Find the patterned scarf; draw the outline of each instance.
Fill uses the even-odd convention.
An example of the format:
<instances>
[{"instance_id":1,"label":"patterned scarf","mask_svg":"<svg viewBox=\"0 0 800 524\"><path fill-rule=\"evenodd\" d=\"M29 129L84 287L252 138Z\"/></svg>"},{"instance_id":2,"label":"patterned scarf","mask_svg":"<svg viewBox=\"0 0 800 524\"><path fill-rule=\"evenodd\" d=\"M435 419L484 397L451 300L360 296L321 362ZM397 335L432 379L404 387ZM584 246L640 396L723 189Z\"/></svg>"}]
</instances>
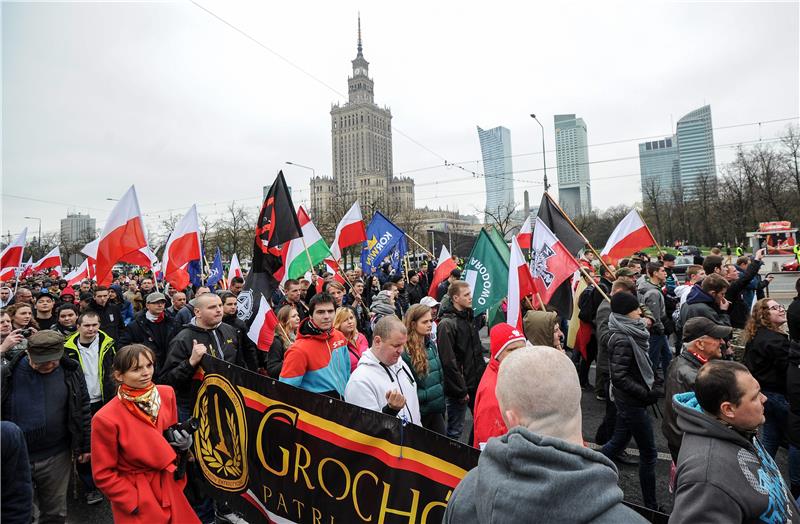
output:
<instances>
[{"instance_id":1,"label":"patterned scarf","mask_svg":"<svg viewBox=\"0 0 800 524\"><path fill-rule=\"evenodd\" d=\"M124 384L120 385L118 392L118 396L127 410L137 417L145 421L155 427L161 403L161 399L155 384L151 382L148 387L140 389L130 387Z\"/></svg>"}]
</instances>

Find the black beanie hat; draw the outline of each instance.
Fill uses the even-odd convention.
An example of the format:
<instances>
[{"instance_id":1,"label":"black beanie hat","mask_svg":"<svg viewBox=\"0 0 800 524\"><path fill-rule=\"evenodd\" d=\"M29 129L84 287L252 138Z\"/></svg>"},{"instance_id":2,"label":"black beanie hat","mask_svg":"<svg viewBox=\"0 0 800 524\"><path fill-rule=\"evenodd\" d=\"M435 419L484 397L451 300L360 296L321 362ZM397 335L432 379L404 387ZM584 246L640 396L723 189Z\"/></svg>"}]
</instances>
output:
<instances>
[{"instance_id":1,"label":"black beanie hat","mask_svg":"<svg viewBox=\"0 0 800 524\"><path fill-rule=\"evenodd\" d=\"M626 315L641 306L635 296L627 292L617 292L611 298L611 308L612 312L623 315Z\"/></svg>"}]
</instances>

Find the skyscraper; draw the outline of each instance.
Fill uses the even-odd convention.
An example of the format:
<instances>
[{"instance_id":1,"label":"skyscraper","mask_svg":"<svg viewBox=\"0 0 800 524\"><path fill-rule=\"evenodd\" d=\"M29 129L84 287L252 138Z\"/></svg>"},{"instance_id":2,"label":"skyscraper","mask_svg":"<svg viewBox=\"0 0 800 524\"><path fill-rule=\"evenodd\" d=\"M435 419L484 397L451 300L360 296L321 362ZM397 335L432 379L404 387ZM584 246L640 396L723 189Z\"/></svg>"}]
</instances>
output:
<instances>
[{"instance_id":1,"label":"skyscraper","mask_svg":"<svg viewBox=\"0 0 800 524\"><path fill-rule=\"evenodd\" d=\"M358 23L357 56L352 62L352 75L348 79L348 102L343 105L335 104L331 110L332 160L333 178L319 177L311 179L311 208L315 217L330 214L341 216L357 198L365 215L369 215L377 209L389 214L414 208L414 181L408 177L393 177L391 110L387 107L381 108L374 103L374 82L369 76L369 62L363 57L360 17Z\"/></svg>"},{"instance_id":2,"label":"skyscraper","mask_svg":"<svg viewBox=\"0 0 800 524\"><path fill-rule=\"evenodd\" d=\"M685 196L689 198L696 194L697 184L704 177L708 177L711 184L716 184L716 167L711 112L710 105L706 105L687 114L678 121L676 131L679 160L680 184Z\"/></svg>"},{"instance_id":3,"label":"skyscraper","mask_svg":"<svg viewBox=\"0 0 800 524\"><path fill-rule=\"evenodd\" d=\"M658 140L639 143L639 152L641 185L643 200L662 199L671 198L673 189L680 183L679 156L677 141L675 135Z\"/></svg>"},{"instance_id":4,"label":"skyscraper","mask_svg":"<svg viewBox=\"0 0 800 524\"><path fill-rule=\"evenodd\" d=\"M592 211L587 137L587 128L583 118L576 118L575 114L554 115L559 203L567 214L571 215L586 214Z\"/></svg>"},{"instance_id":5,"label":"skyscraper","mask_svg":"<svg viewBox=\"0 0 800 524\"><path fill-rule=\"evenodd\" d=\"M495 215L500 215L511 212L514 206L514 196L511 151L510 130L501 126L486 130L478 126L477 128L482 154L485 178L486 196L485 210Z\"/></svg>"},{"instance_id":6,"label":"skyscraper","mask_svg":"<svg viewBox=\"0 0 800 524\"><path fill-rule=\"evenodd\" d=\"M68 213L67 217L60 220L60 239L62 243L66 243L83 242L87 243L95 238L96 232L96 219L92 218L87 214L75 213Z\"/></svg>"}]
</instances>

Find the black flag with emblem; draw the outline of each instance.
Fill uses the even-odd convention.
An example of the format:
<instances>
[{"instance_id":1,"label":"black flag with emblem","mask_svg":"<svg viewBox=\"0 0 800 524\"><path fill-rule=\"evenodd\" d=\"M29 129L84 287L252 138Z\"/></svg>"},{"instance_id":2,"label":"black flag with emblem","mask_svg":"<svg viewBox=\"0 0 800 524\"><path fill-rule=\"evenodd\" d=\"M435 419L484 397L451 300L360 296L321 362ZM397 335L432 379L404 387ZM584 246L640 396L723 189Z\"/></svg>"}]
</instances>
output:
<instances>
[{"instance_id":1,"label":"black flag with emblem","mask_svg":"<svg viewBox=\"0 0 800 524\"><path fill-rule=\"evenodd\" d=\"M274 275L283 265L281 254L281 245L302 235L300 224L282 171L280 171L265 198L255 227L252 266L247 276L243 290L237 298L237 315L250 329L255 320L259 318L261 297L270 302L272 295L279 285ZM254 333L249 337L257 342L258 336L257 329L253 329ZM268 311L262 311L261 315L266 315Z\"/></svg>"}]
</instances>

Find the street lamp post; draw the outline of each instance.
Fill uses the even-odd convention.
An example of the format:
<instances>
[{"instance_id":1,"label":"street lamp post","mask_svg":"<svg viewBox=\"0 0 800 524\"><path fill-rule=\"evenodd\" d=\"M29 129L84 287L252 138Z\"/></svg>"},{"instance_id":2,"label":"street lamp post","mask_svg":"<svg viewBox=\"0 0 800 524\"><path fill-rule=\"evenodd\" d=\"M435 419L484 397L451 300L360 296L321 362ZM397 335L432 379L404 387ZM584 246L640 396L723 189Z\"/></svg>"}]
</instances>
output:
<instances>
[{"instance_id":1,"label":"street lamp post","mask_svg":"<svg viewBox=\"0 0 800 524\"><path fill-rule=\"evenodd\" d=\"M544 173L544 188L545 192L549 192L549 186L547 177L546 164L545 139L545 134L544 127L538 119L535 114L530 114L531 118L533 118L539 125L541 129L542 135L542 150Z\"/></svg>"},{"instance_id":2,"label":"street lamp post","mask_svg":"<svg viewBox=\"0 0 800 524\"><path fill-rule=\"evenodd\" d=\"M23 218L30 220L37 220L38 222L38 246L41 252L41 245L42 247L41 238L41 218L39 217L26 216Z\"/></svg>"},{"instance_id":3,"label":"street lamp post","mask_svg":"<svg viewBox=\"0 0 800 524\"><path fill-rule=\"evenodd\" d=\"M307 166L289 161L286 161L285 164L294 166L310 170L312 171L312 177L315 177L315 169L312 167Z\"/></svg>"}]
</instances>

